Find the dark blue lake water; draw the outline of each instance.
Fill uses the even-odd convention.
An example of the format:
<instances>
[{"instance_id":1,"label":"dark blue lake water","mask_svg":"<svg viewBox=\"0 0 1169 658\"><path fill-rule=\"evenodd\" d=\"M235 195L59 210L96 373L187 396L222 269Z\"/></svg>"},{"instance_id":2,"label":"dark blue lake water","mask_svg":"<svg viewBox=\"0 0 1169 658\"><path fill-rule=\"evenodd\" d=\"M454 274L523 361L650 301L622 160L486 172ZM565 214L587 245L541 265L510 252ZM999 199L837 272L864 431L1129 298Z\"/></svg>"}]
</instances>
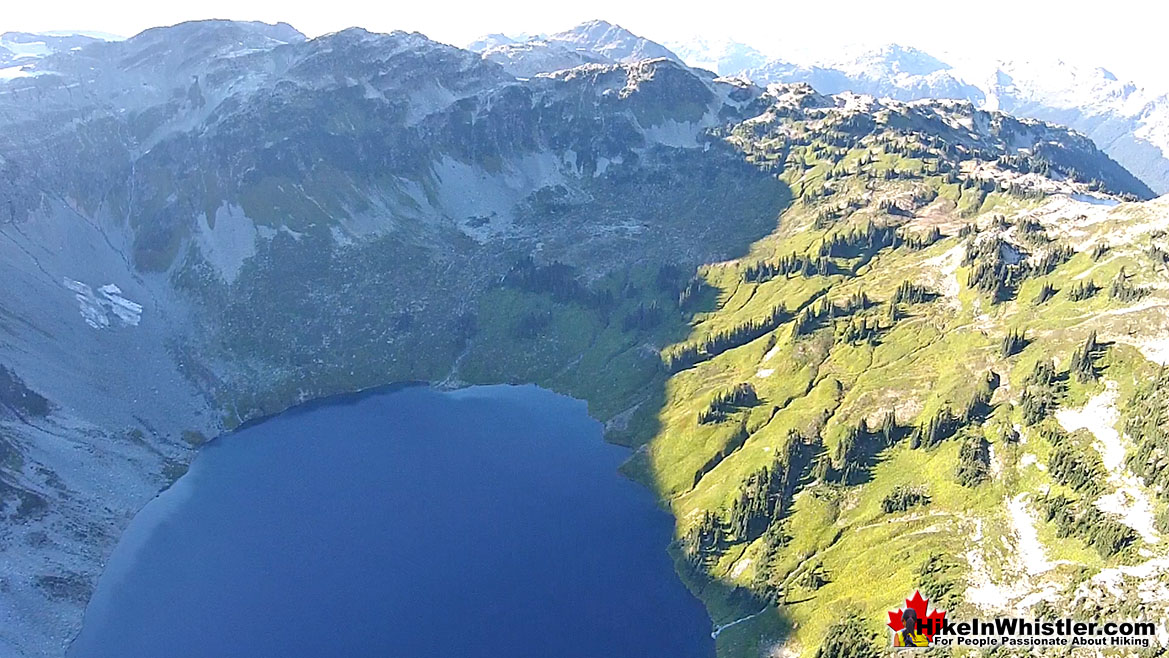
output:
<instances>
[{"instance_id":1,"label":"dark blue lake water","mask_svg":"<svg viewBox=\"0 0 1169 658\"><path fill-rule=\"evenodd\" d=\"M650 493L616 473L627 451L602 442L600 425L587 416L584 404L534 387L485 387L450 393L415 387L312 405L257 424L208 445L185 476L138 514L116 549L87 611L83 631L70 650L69 658L299 657L458 658L712 658L709 620L699 602L681 584L665 551L673 521L655 505Z\"/></svg>"}]
</instances>

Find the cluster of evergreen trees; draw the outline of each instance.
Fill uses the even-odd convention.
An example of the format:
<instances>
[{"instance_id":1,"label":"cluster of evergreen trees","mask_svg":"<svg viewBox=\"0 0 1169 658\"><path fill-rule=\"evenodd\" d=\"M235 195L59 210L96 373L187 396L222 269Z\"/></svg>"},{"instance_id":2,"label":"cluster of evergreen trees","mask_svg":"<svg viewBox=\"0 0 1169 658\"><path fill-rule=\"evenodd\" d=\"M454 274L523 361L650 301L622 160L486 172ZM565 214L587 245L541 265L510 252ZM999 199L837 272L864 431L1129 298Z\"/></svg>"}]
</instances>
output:
<instances>
[{"instance_id":1,"label":"cluster of evergreen trees","mask_svg":"<svg viewBox=\"0 0 1169 658\"><path fill-rule=\"evenodd\" d=\"M1123 302L1129 303L1138 301L1149 293L1148 288L1136 286L1128 282L1128 277L1123 267L1110 284L1109 291L1109 296L1113 299Z\"/></svg>"},{"instance_id":2,"label":"cluster of evergreen trees","mask_svg":"<svg viewBox=\"0 0 1169 658\"><path fill-rule=\"evenodd\" d=\"M1041 305L1047 301L1056 294L1057 291L1052 284L1048 282L1044 282L1034 300L1034 305Z\"/></svg>"},{"instance_id":3,"label":"cluster of evergreen trees","mask_svg":"<svg viewBox=\"0 0 1169 658\"><path fill-rule=\"evenodd\" d=\"M1004 358L1008 358L1023 350L1027 344L1024 330L1016 330L1014 329L1007 332L1002 339L1000 346L1000 353Z\"/></svg>"},{"instance_id":4,"label":"cluster of evergreen trees","mask_svg":"<svg viewBox=\"0 0 1169 658\"><path fill-rule=\"evenodd\" d=\"M1169 267L1169 252L1156 245L1150 245L1147 251L1150 258L1154 263L1163 267Z\"/></svg>"},{"instance_id":5,"label":"cluster of evergreen trees","mask_svg":"<svg viewBox=\"0 0 1169 658\"><path fill-rule=\"evenodd\" d=\"M728 527L735 540L749 543L759 538L772 523L779 520L786 511L801 475L797 470L791 469L781 461L777 460L771 467L764 467L752 473L741 487L737 496L733 501L728 514Z\"/></svg>"},{"instance_id":6,"label":"cluster of evergreen trees","mask_svg":"<svg viewBox=\"0 0 1169 658\"><path fill-rule=\"evenodd\" d=\"M708 404L698 414L698 424L705 424L716 423L727 419L731 413L740 408L757 405L759 400L755 389L752 384L745 382L736 385L728 389L717 392Z\"/></svg>"},{"instance_id":7,"label":"cluster of evergreen trees","mask_svg":"<svg viewBox=\"0 0 1169 658\"><path fill-rule=\"evenodd\" d=\"M691 526L681 538L680 543L683 554L690 563L697 567L709 566L726 546L723 525L720 519L712 512L707 510L702 512L697 523Z\"/></svg>"},{"instance_id":8,"label":"cluster of evergreen trees","mask_svg":"<svg viewBox=\"0 0 1169 658\"><path fill-rule=\"evenodd\" d=\"M891 299L891 303L896 304L911 304L929 302L938 296L923 285L917 284L909 280L904 280L896 289Z\"/></svg>"},{"instance_id":9,"label":"cluster of evergreen trees","mask_svg":"<svg viewBox=\"0 0 1169 658\"><path fill-rule=\"evenodd\" d=\"M878 658L883 654L876 648L877 644L874 636L867 628L860 616L851 615L838 622L833 623L827 630L824 641L817 650L814 658Z\"/></svg>"},{"instance_id":10,"label":"cluster of evergreen trees","mask_svg":"<svg viewBox=\"0 0 1169 658\"><path fill-rule=\"evenodd\" d=\"M1100 290L1093 280L1079 282L1071 287L1068 292L1068 298L1074 302L1084 301L1094 296Z\"/></svg>"},{"instance_id":11,"label":"cluster of evergreen trees","mask_svg":"<svg viewBox=\"0 0 1169 658\"><path fill-rule=\"evenodd\" d=\"M1018 222L1017 226L1020 234L1023 238L1031 243L1040 244L1051 241L1040 223L1033 218L1027 217Z\"/></svg>"},{"instance_id":12,"label":"cluster of evergreen trees","mask_svg":"<svg viewBox=\"0 0 1169 658\"><path fill-rule=\"evenodd\" d=\"M661 324L665 317L665 313L656 300L648 302L641 302L633 309L625 315L622 321L622 327L626 332L637 330L646 331L654 328Z\"/></svg>"},{"instance_id":13,"label":"cluster of evergreen trees","mask_svg":"<svg viewBox=\"0 0 1169 658\"><path fill-rule=\"evenodd\" d=\"M907 485L897 485L882 501L882 509L885 514L889 514L906 511L912 507L929 505L931 499L924 487L914 487Z\"/></svg>"},{"instance_id":14,"label":"cluster of evergreen trees","mask_svg":"<svg viewBox=\"0 0 1169 658\"><path fill-rule=\"evenodd\" d=\"M825 324L837 318L842 318L850 316L856 313L865 311L873 307L873 303L864 291L853 294L838 304L826 297L821 297L818 301L808 305L796 316L793 328L793 336L797 337L810 334Z\"/></svg>"},{"instance_id":15,"label":"cluster of evergreen trees","mask_svg":"<svg viewBox=\"0 0 1169 658\"><path fill-rule=\"evenodd\" d=\"M972 396L959 413L955 414L947 405L939 409L922 424L916 427L910 435L910 446L915 449L920 447L929 448L953 436L962 427L984 419L990 410L990 401L1000 382L998 374L990 371L984 377Z\"/></svg>"},{"instance_id":16,"label":"cluster of evergreen trees","mask_svg":"<svg viewBox=\"0 0 1169 658\"><path fill-rule=\"evenodd\" d=\"M1098 375L1096 370L1095 361L1096 353L1101 347L1097 340L1097 333L1093 330L1088 338L1073 353L1069 362L1069 372L1080 382L1095 381Z\"/></svg>"},{"instance_id":17,"label":"cluster of evergreen trees","mask_svg":"<svg viewBox=\"0 0 1169 658\"><path fill-rule=\"evenodd\" d=\"M776 581L775 566L780 551L790 543L791 537L786 532L782 523L774 523L764 532L750 587L755 598L769 605L777 605L785 602L785 596L784 583Z\"/></svg>"},{"instance_id":18,"label":"cluster of evergreen trees","mask_svg":"<svg viewBox=\"0 0 1169 658\"><path fill-rule=\"evenodd\" d=\"M990 239L968 243L962 262L963 266L972 266L967 282L971 288L990 295L993 301L998 302L1012 299L1018 286L1024 279L1045 276L1052 273L1058 266L1068 261L1074 254L1074 250L1066 246L1057 246L1049 249L1038 259L1026 259L1024 254L1020 253L1017 262L1007 262L1003 253L1019 251L999 236Z\"/></svg>"},{"instance_id":19,"label":"cluster of evergreen trees","mask_svg":"<svg viewBox=\"0 0 1169 658\"><path fill-rule=\"evenodd\" d=\"M916 587L938 609L951 610L961 602L966 588L963 566L952 557L941 553L931 553L916 572Z\"/></svg>"},{"instance_id":20,"label":"cluster of evergreen trees","mask_svg":"<svg viewBox=\"0 0 1169 658\"><path fill-rule=\"evenodd\" d=\"M1069 487L1078 492L1094 497L1100 494L1106 476L1102 461L1097 453L1080 450L1069 441L1063 439L1053 450L1048 459L1049 472L1056 481Z\"/></svg>"},{"instance_id":21,"label":"cluster of evergreen trees","mask_svg":"<svg viewBox=\"0 0 1169 658\"><path fill-rule=\"evenodd\" d=\"M882 330L880 318L855 317L839 323L836 340L842 343L857 345L875 342Z\"/></svg>"},{"instance_id":22,"label":"cluster of evergreen trees","mask_svg":"<svg viewBox=\"0 0 1169 658\"><path fill-rule=\"evenodd\" d=\"M955 477L959 484L968 487L973 487L989 479L989 469L990 465L989 444L983 436L977 434L968 437L961 445L955 471Z\"/></svg>"},{"instance_id":23,"label":"cluster of evergreen trees","mask_svg":"<svg viewBox=\"0 0 1169 658\"><path fill-rule=\"evenodd\" d=\"M542 265L537 265L530 256L526 256L514 265L503 277L503 285L531 292L546 293L559 302L570 302L590 306L595 305L602 300L579 281L575 271L571 266L558 262Z\"/></svg>"},{"instance_id":24,"label":"cluster of evergreen trees","mask_svg":"<svg viewBox=\"0 0 1169 658\"><path fill-rule=\"evenodd\" d=\"M1043 176L1047 176L1050 170L1050 165L1046 160L1035 158L1032 155L1013 153L999 156L996 161L999 167L1005 169L1015 171L1023 174L1036 173Z\"/></svg>"},{"instance_id":25,"label":"cluster of evergreen trees","mask_svg":"<svg viewBox=\"0 0 1169 658\"><path fill-rule=\"evenodd\" d=\"M807 591L813 591L822 588L831 581L827 570L822 562L818 560L813 563L805 567L794 580L794 584Z\"/></svg>"},{"instance_id":26,"label":"cluster of evergreen trees","mask_svg":"<svg viewBox=\"0 0 1169 658\"><path fill-rule=\"evenodd\" d=\"M692 310L700 299L707 286L705 281L699 277L692 277L678 294L678 308L684 312Z\"/></svg>"},{"instance_id":27,"label":"cluster of evergreen trees","mask_svg":"<svg viewBox=\"0 0 1169 658\"><path fill-rule=\"evenodd\" d=\"M863 483L868 477L876 461L877 454L883 449L891 445L905 433L897 423L894 411L888 411L882 417L878 426L874 428L869 426L867 420L862 418L859 423L846 429L838 443L830 459L821 459L813 470L813 475L819 480L851 485Z\"/></svg>"},{"instance_id":28,"label":"cluster of evergreen trees","mask_svg":"<svg viewBox=\"0 0 1169 658\"><path fill-rule=\"evenodd\" d=\"M813 224L814 228L818 230L823 230L832 224L837 220L850 215L864 205L860 199L856 198L850 198L844 202L828 207L820 209L815 216Z\"/></svg>"},{"instance_id":29,"label":"cluster of evergreen trees","mask_svg":"<svg viewBox=\"0 0 1169 658\"><path fill-rule=\"evenodd\" d=\"M1024 389L1020 401L1024 424L1030 426L1039 422L1055 407L1059 395L1062 391L1062 384L1056 372L1053 362L1049 360L1040 360L1035 365L1031 373L1024 378L1023 385Z\"/></svg>"},{"instance_id":30,"label":"cluster of evergreen trees","mask_svg":"<svg viewBox=\"0 0 1169 658\"><path fill-rule=\"evenodd\" d=\"M1022 277L1034 277L1045 276L1052 273L1058 266L1069 261L1076 254L1070 246L1060 245L1047 250L1038 260L1024 262L1022 266L1023 270Z\"/></svg>"},{"instance_id":31,"label":"cluster of evergreen trees","mask_svg":"<svg viewBox=\"0 0 1169 658\"><path fill-rule=\"evenodd\" d=\"M754 471L742 484L728 508L721 515L707 511L680 538L680 548L689 562L696 567L712 564L721 553L734 544L751 542L766 536L773 544L773 550L784 542L784 534L779 522L788 509L795 493L808 470L811 455L819 449L819 443L809 441L794 431L789 433L785 450L772 464Z\"/></svg>"},{"instance_id":32,"label":"cluster of evergreen trees","mask_svg":"<svg viewBox=\"0 0 1169 658\"><path fill-rule=\"evenodd\" d=\"M663 362L669 372L677 372L731 349L748 343L775 329L792 317L784 305L780 303L766 317L747 321L715 333L700 341L677 345L667 349L663 354Z\"/></svg>"},{"instance_id":33,"label":"cluster of evergreen trees","mask_svg":"<svg viewBox=\"0 0 1169 658\"><path fill-rule=\"evenodd\" d=\"M924 233L911 233L901 232L900 239L900 243L912 250L919 250L927 248L941 240L943 236L939 228L935 226Z\"/></svg>"},{"instance_id":34,"label":"cluster of evergreen trees","mask_svg":"<svg viewBox=\"0 0 1169 658\"><path fill-rule=\"evenodd\" d=\"M910 436L910 447L915 449L921 447L930 447L953 435L959 427L958 419L952 413L948 407L943 407L936 412L923 424L918 426Z\"/></svg>"},{"instance_id":35,"label":"cluster of evergreen trees","mask_svg":"<svg viewBox=\"0 0 1169 658\"><path fill-rule=\"evenodd\" d=\"M1128 457L1127 464L1132 471L1141 477L1147 486L1158 487L1163 491L1169 491L1169 368L1161 367L1154 376L1140 383L1124 407L1124 431L1133 441L1136 448Z\"/></svg>"},{"instance_id":36,"label":"cluster of evergreen trees","mask_svg":"<svg viewBox=\"0 0 1169 658\"><path fill-rule=\"evenodd\" d=\"M833 272L831 261L826 257L811 258L794 252L775 260L763 261L746 266L743 270L741 275L744 282L762 283L770 280L778 276L785 276L798 275L807 277L819 275L826 276Z\"/></svg>"},{"instance_id":37,"label":"cluster of evergreen trees","mask_svg":"<svg viewBox=\"0 0 1169 658\"><path fill-rule=\"evenodd\" d=\"M1090 503L1079 503L1063 495L1043 496L1037 501L1043 518L1047 521L1055 523L1058 537L1078 537L1094 547L1101 556L1107 558L1115 555L1136 542L1137 536L1134 530L1101 511Z\"/></svg>"},{"instance_id":38,"label":"cluster of evergreen trees","mask_svg":"<svg viewBox=\"0 0 1169 658\"><path fill-rule=\"evenodd\" d=\"M973 289L990 295L993 301L1004 301L1009 298L1009 293L1018 283L1018 268L1012 267L1002 258L1002 250L1007 247L1005 241L996 236L992 239L969 243L962 262L963 266L973 266L967 277L967 285Z\"/></svg>"},{"instance_id":39,"label":"cluster of evergreen trees","mask_svg":"<svg viewBox=\"0 0 1169 658\"><path fill-rule=\"evenodd\" d=\"M998 186L1000 191L1016 198L1036 200L1047 198L1048 193L1042 189L1034 186L1025 185L1015 182L1000 181Z\"/></svg>"},{"instance_id":40,"label":"cluster of evergreen trees","mask_svg":"<svg viewBox=\"0 0 1169 658\"><path fill-rule=\"evenodd\" d=\"M835 232L824 238L819 250L819 256L837 258L856 258L862 256L870 256L883 248L901 245L901 238L896 228L891 226L869 223L863 226L853 228L846 232Z\"/></svg>"}]
</instances>

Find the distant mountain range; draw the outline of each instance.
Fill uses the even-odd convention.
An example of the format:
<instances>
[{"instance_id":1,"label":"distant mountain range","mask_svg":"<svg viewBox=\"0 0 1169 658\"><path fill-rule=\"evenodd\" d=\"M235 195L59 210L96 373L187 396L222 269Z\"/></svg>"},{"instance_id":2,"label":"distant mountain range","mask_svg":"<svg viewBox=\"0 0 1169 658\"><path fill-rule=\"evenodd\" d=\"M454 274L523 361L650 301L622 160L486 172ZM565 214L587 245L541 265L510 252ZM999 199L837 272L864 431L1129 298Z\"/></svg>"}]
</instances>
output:
<instances>
[{"instance_id":1,"label":"distant mountain range","mask_svg":"<svg viewBox=\"0 0 1169 658\"><path fill-rule=\"evenodd\" d=\"M995 62L981 67L956 67L914 47L891 45L829 62L793 61L768 57L749 45L728 40L698 38L688 41L670 41L667 48L605 21L591 21L551 37L489 37L467 46L518 75L528 76L590 62L630 61L629 57L663 56L725 76L741 75L758 84L806 82L822 93L835 94L847 91L904 101L931 98L967 99L981 107L1063 124L1082 132L1159 194L1169 193L1169 90L1149 90L1100 68L1085 68L1062 62Z\"/></svg>"},{"instance_id":2,"label":"distant mountain range","mask_svg":"<svg viewBox=\"0 0 1169 658\"><path fill-rule=\"evenodd\" d=\"M647 59L666 58L681 63L682 59L665 47L605 21L592 20L568 30L550 35L526 35L514 37L498 34L485 36L468 45L468 49L482 54L484 58L502 65L510 73L519 77L527 77L590 63L630 63Z\"/></svg>"},{"instance_id":3,"label":"distant mountain range","mask_svg":"<svg viewBox=\"0 0 1169 658\"><path fill-rule=\"evenodd\" d=\"M94 33L54 33L36 34L21 32L7 32L0 35L0 68L17 67L55 53L79 49L96 42L115 40L114 36ZM0 71L0 78L13 77L14 71L6 76Z\"/></svg>"}]
</instances>

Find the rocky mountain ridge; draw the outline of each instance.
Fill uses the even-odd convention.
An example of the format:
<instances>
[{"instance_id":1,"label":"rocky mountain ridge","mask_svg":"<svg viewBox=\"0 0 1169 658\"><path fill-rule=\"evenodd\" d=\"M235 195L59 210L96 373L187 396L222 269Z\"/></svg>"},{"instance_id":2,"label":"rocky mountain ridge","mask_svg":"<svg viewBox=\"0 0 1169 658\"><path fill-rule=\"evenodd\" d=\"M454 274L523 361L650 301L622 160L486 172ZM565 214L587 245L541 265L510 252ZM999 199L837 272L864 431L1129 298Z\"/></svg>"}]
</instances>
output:
<instances>
[{"instance_id":1,"label":"rocky mountain ridge","mask_svg":"<svg viewBox=\"0 0 1169 658\"><path fill-rule=\"evenodd\" d=\"M968 100L983 107L1067 125L1086 134L1109 154L1159 193L1169 193L1169 92L1144 88L1130 81L1122 81L1103 68L1083 68L1060 61L1000 61L983 64L954 66L916 48L893 44L824 61L786 58L770 58L748 45L727 39L670 40L669 44L687 64L726 76L742 75L760 85L775 83L808 83L822 93L834 94L846 91L899 100L942 98ZM542 61L529 51L538 50L536 43L517 38L507 50L512 66L529 76L586 61L585 57L605 59L606 55L599 48L591 48L588 40L580 37L572 59L542 54ZM641 38L627 34L626 42ZM587 35L583 25L575 31Z\"/></svg>"}]
</instances>

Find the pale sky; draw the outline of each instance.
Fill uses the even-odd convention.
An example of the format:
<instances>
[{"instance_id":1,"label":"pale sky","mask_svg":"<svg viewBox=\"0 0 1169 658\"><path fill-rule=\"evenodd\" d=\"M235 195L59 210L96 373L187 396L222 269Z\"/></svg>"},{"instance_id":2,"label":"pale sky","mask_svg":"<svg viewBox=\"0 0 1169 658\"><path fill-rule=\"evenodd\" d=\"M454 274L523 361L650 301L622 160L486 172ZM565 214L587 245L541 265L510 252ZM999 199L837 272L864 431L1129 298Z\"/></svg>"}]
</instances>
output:
<instances>
[{"instance_id":1,"label":"pale sky","mask_svg":"<svg viewBox=\"0 0 1169 658\"><path fill-rule=\"evenodd\" d=\"M461 46L487 32L554 32L591 18L603 18L656 41L699 35L710 38L730 37L773 55L801 53L824 56L838 49L894 43L916 46L949 61L972 57L1054 59L1108 68L1119 76L1169 89L1163 46L1169 24L1169 4L1151 0L1111 0L1107 2L1004 0L951 1L925 0L801 0L750 0L701 3L616 0L508 0L479 2L424 0L378 2L374 0L58 0L39 1L14 0L0 11L0 31L94 30L129 36L149 27L202 18L224 18L287 22L311 37L356 25L375 31L416 30L438 40Z\"/></svg>"}]
</instances>

